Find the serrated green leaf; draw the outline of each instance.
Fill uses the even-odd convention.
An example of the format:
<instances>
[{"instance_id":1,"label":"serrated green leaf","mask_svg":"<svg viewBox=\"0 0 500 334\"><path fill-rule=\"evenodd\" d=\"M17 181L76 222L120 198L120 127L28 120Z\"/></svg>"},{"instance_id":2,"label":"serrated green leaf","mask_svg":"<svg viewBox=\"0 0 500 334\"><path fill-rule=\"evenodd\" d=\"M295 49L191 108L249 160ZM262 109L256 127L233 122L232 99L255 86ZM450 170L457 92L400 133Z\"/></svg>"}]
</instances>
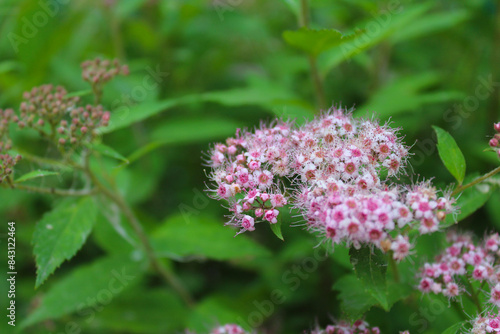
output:
<instances>
[{"instance_id":1,"label":"serrated green leaf","mask_svg":"<svg viewBox=\"0 0 500 334\"><path fill-rule=\"evenodd\" d=\"M35 170L23 175L19 178L14 181L16 183L20 183L31 179L48 176L53 175L58 175L59 173L57 172L41 170Z\"/></svg>"},{"instance_id":2,"label":"serrated green leaf","mask_svg":"<svg viewBox=\"0 0 500 334\"><path fill-rule=\"evenodd\" d=\"M33 237L34 251L37 267L37 275L35 288L38 288L54 271L58 267L66 260L71 259L82 246L85 242L93 227L97 210L92 198L90 196L77 199L72 198L61 201L52 211L45 214L41 220L37 223Z\"/></svg>"},{"instance_id":3,"label":"serrated green leaf","mask_svg":"<svg viewBox=\"0 0 500 334\"><path fill-rule=\"evenodd\" d=\"M146 269L146 262L139 262L131 260L128 254L124 254L115 256L102 258L88 265L81 266L59 281L44 295L39 303L38 307L21 322L20 327L23 328L44 320L51 319L56 319L62 316L91 307L104 302L108 303L125 289L129 287L142 276Z\"/></svg>"},{"instance_id":4,"label":"serrated green leaf","mask_svg":"<svg viewBox=\"0 0 500 334\"><path fill-rule=\"evenodd\" d=\"M445 166L448 170L455 178L461 185L465 176L466 166L465 159L460 149L453 138L449 133L442 129L436 126L433 126L437 136L438 141L437 146L439 155Z\"/></svg>"},{"instance_id":5,"label":"serrated green leaf","mask_svg":"<svg viewBox=\"0 0 500 334\"><path fill-rule=\"evenodd\" d=\"M220 260L251 258L269 255L269 251L261 245L244 235L235 236L236 231L226 226L221 222L202 216L198 217L187 211L185 215L178 215L168 218L158 230L154 232L152 241L154 249L157 255L179 260L199 259L208 258Z\"/></svg>"},{"instance_id":6,"label":"serrated green leaf","mask_svg":"<svg viewBox=\"0 0 500 334\"><path fill-rule=\"evenodd\" d=\"M387 264L384 254L378 249L375 249L365 246L359 249L352 247L349 252L351 261L357 276L367 291L387 312L389 309L387 294L386 278Z\"/></svg>"},{"instance_id":7,"label":"serrated green leaf","mask_svg":"<svg viewBox=\"0 0 500 334\"><path fill-rule=\"evenodd\" d=\"M129 160L112 148L106 145L102 144L95 144L90 147L97 152L101 153L101 154L121 161L128 165L129 161Z\"/></svg>"},{"instance_id":8,"label":"serrated green leaf","mask_svg":"<svg viewBox=\"0 0 500 334\"><path fill-rule=\"evenodd\" d=\"M366 291L364 286L354 274L350 274L344 276L337 280L333 286L333 289L340 291L339 295L342 311L352 320L357 320L374 305L378 304L377 300L368 292Z\"/></svg>"},{"instance_id":9,"label":"serrated green leaf","mask_svg":"<svg viewBox=\"0 0 500 334\"><path fill-rule=\"evenodd\" d=\"M357 36L355 34L351 35L345 36L339 31L332 29L326 29L316 30L303 27L301 29L293 31L283 31L283 39L290 45L300 49L315 56L316 56L323 52L353 39Z\"/></svg>"}]
</instances>

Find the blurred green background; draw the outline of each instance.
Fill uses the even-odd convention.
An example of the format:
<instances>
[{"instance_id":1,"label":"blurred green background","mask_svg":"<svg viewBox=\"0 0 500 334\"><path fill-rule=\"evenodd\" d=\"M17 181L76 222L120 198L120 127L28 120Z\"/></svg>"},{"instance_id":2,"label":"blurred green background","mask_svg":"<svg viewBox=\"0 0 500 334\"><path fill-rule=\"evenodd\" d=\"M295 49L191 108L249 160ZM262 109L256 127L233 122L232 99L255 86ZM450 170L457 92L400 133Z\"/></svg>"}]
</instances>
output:
<instances>
[{"instance_id":1,"label":"blurred green background","mask_svg":"<svg viewBox=\"0 0 500 334\"><path fill-rule=\"evenodd\" d=\"M202 332L217 323L234 322L258 323L263 333L298 333L319 323L324 326L343 315L338 291L332 290L332 285L351 270L346 249L339 248L326 260L314 260L325 252L315 237L287 223L299 221L293 216L284 217L284 243L275 237L267 226L233 239L234 230L222 227L226 210L205 195L206 172L203 153L214 143L234 134L236 128L253 128L276 117L310 119L319 109L306 53L285 43L283 31L299 29L299 1L287 0L149 1L145 0L99 1L1 0L0 5L0 108L17 108L25 91L45 83L62 85L72 92L88 89L80 75L80 62L97 57L119 59L130 66L131 75L110 82L102 103L113 112L112 119L118 120L164 110L104 135L103 141L131 161L126 167L109 160L109 168L115 170L120 189L132 205L158 246L166 264L173 268L198 301L191 311L151 272L142 273L119 295L86 311L66 313L23 329L27 333L176 333L188 328ZM356 106L355 116L376 114L382 121L390 120L393 127L401 127L407 145L413 145L407 181L434 177L435 184L444 188L453 180L438 158L431 124L449 130L466 156L468 174L486 172L499 163L493 152L483 152L493 131L492 123L500 120L500 2L491 0L437 1L415 1L311 0L310 5L310 28L336 29L345 34L359 34L351 45L326 49L317 58L318 73L323 83L326 105ZM134 250L113 229L105 217L101 215L88 242L70 262L65 262L43 286L34 291L35 267L31 242L35 224L57 199L1 188L0 197L1 232L6 231L7 221L17 222L17 314L19 323L33 312L46 292L75 270L105 256L121 256ZM390 313L372 307L366 318L387 333L409 328L414 333L439 333L463 317L444 301L416 295L395 304ZM500 227L499 192L486 195L487 205L460 223L460 228L474 230L478 235ZM417 248L420 255L405 265L410 280L420 263L431 258L441 245L442 234L420 239ZM41 156L48 154L35 138L14 131L14 143ZM3 255L0 266L0 309L6 310L5 262ZM284 295L280 303L266 303L277 290ZM71 188L73 175L65 175L61 182ZM11 333L3 315L0 332ZM2 254L6 254L5 234L0 240ZM429 316L418 307L435 307ZM26 171L33 167L25 162L20 168Z\"/></svg>"}]
</instances>

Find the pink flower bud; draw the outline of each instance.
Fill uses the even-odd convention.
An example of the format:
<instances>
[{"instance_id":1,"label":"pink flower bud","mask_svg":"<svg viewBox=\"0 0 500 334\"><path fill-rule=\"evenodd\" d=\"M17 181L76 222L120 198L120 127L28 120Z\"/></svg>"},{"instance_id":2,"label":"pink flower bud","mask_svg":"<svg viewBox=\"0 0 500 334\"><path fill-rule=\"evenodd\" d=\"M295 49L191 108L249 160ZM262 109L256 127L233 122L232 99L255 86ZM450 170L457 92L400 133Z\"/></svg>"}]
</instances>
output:
<instances>
[{"instance_id":1,"label":"pink flower bud","mask_svg":"<svg viewBox=\"0 0 500 334\"><path fill-rule=\"evenodd\" d=\"M489 145L494 148L497 147L499 143L497 139L496 138L492 138L489 142Z\"/></svg>"},{"instance_id":2,"label":"pink flower bud","mask_svg":"<svg viewBox=\"0 0 500 334\"><path fill-rule=\"evenodd\" d=\"M265 201L269 200L270 196L268 195L270 194L264 193L260 195L261 200L264 202L267 202Z\"/></svg>"},{"instance_id":3,"label":"pink flower bud","mask_svg":"<svg viewBox=\"0 0 500 334\"><path fill-rule=\"evenodd\" d=\"M60 138L58 142L59 142L60 145L63 145L67 142L66 141L64 138Z\"/></svg>"},{"instance_id":4,"label":"pink flower bud","mask_svg":"<svg viewBox=\"0 0 500 334\"><path fill-rule=\"evenodd\" d=\"M108 122L110 119L110 113L111 112L108 111L104 112L104 115L103 113L102 119L104 122Z\"/></svg>"},{"instance_id":5,"label":"pink flower bud","mask_svg":"<svg viewBox=\"0 0 500 334\"><path fill-rule=\"evenodd\" d=\"M498 132L500 132L500 122L499 122L495 124L494 125L494 129Z\"/></svg>"},{"instance_id":6,"label":"pink flower bud","mask_svg":"<svg viewBox=\"0 0 500 334\"><path fill-rule=\"evenodd\" d=\"M255 210L255 213L256 217L261 217L264 213L263 209L259 208Z\"/></svg>"},{"instance_id":7,"label":"pink flower bud","mask_svg":"<svg viewBox=\"0 0 500 334\"><path fill-rule=\"evenodd\" d=\"M63 134L65 130L65 128L63 127L59 127L57 130L57 131L59 134Z\"/></svg>"}]
</instances>

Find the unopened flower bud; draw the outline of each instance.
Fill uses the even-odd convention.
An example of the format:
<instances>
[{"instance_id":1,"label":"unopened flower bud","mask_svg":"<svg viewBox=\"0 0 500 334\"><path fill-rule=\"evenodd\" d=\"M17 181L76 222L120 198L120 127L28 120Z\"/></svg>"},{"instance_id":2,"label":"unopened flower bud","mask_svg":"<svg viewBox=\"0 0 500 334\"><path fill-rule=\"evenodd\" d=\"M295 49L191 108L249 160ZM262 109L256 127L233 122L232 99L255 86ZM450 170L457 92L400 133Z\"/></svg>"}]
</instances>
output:
<instances>
[{"instance_id":1,"label":"unopened flower bud","mask_svg":"<svg viewBox=\"0 0 500 334\"><path fill-rule=\"evenodd\" d=\"M494 124L494 129L498 132L500 132L500 122Z\"/></svg>"},{"instance_id":2,"label":"unopened flower bud","mask_svg":"<svg viewBox=\"0 0 500 334\"><path fill-rule=\"evenodd\" d=\"M494 147L493 148L497 147L499 143L497 139L496 138L492 138L489 142L490 147Z\"/></svg>"},{"instance_id":3,"label":"unopened flower bud","mask_svg":"<svg viewBox=\"0 0 500 334\"><path fill-rule=\"evenodd\" d=\"M67 141L63 138L60 138L58 141L58 142L60 145L64 145L66 142Z\"/></svg>"},{"instance_id":4,"label":"unopened flower bud","mask_svg":"<svg viewBox=\"0 0 500 334\"><path fill-rule=\"evenodd\" d=\"M391 248L391 241L389 239L385 239L380 242L381 249L385 252L389 251Z\"/></svg>"}]
</instances>

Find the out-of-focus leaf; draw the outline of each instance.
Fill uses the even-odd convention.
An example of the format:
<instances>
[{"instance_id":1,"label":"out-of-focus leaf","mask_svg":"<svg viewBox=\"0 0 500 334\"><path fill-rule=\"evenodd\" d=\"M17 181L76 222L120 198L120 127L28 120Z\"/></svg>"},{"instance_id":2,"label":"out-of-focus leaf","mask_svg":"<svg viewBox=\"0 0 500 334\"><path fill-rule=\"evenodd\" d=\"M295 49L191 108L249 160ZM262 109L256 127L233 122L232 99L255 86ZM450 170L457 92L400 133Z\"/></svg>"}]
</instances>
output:
<instances>
[{"instance_id":1,"label":"out-of-focus leaf","mask_svg":"<svg viewBox=\"0 0 500 334\"><path fill-rule=\"evenodd\" d=\"M292 31L283 31L283 39L290 45L300 49L315 56L316 56L323 52L355 38L356 34L345 36L339 31L332 29L320 29L322 30L311 29L303 27L298 30Z\"/></svg>"},{"instance_id":2,"label":"out-of-focus leaf","mask_svg":"<svg viewBox=\"0 0 500 334\"><path fill-rule=\"evenodd\" d=\"M342 62L348 60L354 56L371 48L387 38L410 23L419 20L433 6L428 3L418 4L390 14L390 19L381 22L375 18L371 17L368 21L361 22L357 27L359 29L367 28L365 32L359 32L353 40L342 44L339 48L335 48L323 53L320 57L318 62L320 73L324 76L332 69ZM377 30L368 29L369 25L376 25Z\"/></svg>"},{"instance_id":3,"label":"out-of-focus leaf","mask_svg":"<svg viewBox=\"0 0 500 334\"><path fill-rule=\"evenodd\" d=\"M300 15L300 0L282 0L290 9L294 15L298 18Z\"/></svg>"},{"instance_id":4,"label":"out-of-focus leaf","mask_svg":"<svg viewBox=\"0 0 500 334\"><path fill-rule=\"evenodd\" d=\"M389 303L388 305L386 278L387 264L384 254L378 249L365 246L359 249L359 250L352 247L349 252L351 260L351 263L354 267L357 276L363 285L366 291L387 311L389 310Z\"/></svg>"},{"instance_id":5,"label":"out-of-focus leaf","mask_svg":"<svg viewBox=\"0 0 500 334\"><path fill-rule=\"evenodd\" d=\"M54 285L43 297L38 307L21 322L20 327L23 328L47 319L56 319L60 317L76 311L81 311L86 308L90 308L104 301L108 303L124 290L141 277L145 271L146 267L145 262L132 261L128 255L117 255L117 256L101 258L91 264L79 267Z\"/></svg>"},{"instance_id":6,"label":"out-of-focus leaf","mask_svg":"<svg viewBox=\"0 0 500 334\"><path fill-rule=\"evenodd\" d=\"M38 222L33 236L34 254L36 258L37 270L37 275L35 287L39 287L54 270L63 262L72 258L85 242L92 229L95 222L96 208L91 197L85 197L77 199L70 198L63 201L51 211L45 214L42 219Z\"/></svg>"},{"instance_id":7,"label":"out-of-focus leaf","mask_svg":"<svg viewBox=\"0 0 500 334\"><path fill-rule=\"evenodd\" d=\"M398 29L391 38L391 41L396 43L402 41L407 41L412 38L417 38L428 34L455 27L469 18L469 13L465 10L459 10L451 12L441 12L428 14Z\"/></svg>"},{"instance_id":8,"label":"out-of-focus leaf","mask_svg":"<svg viewBox=\"0 0 500 334\"><path fill-rule=\"evenodd\" d=\"M151 136L153 141L147 144L134 152L128 157L128 161L132 162L160 147L166 145L184 144L225 138L235 133L239 123L226 119L217 119L209 118L207 119L180 119L166 122L156 127Z\"/></svg>"},{"instance_id":9,"label":"out-of-focus leaf","mask_svg":"<svg viewBox=\"0 0 500 334\"><path fill-rule=\"evenodd\" d=\"M121 161L128 165L129 161L129 160L112 148L108 146L101 143L97 144L92 145L92 149L104 155Z\"/></svg>"},{"instance_id":10,"label":"out-of-focus leaf","mask_svg":"<svg viewBox=\"0 0 500 334\"><path fill-rule=\"evenodd\" d=\"M449 133L442 129L436 126L433 126L437 136L437 146L439 155L445 166L448 170L455 178L461 185L463 181L465 176L466 165L465 159L460 149L456 143L454 139Z\"/></svg>"},{"instance_id":11,"label":"out-of-focus leaf","mask_svg":"<svg viewBox=\"0 0 500 334\"><path fill-rule=\"evenodd\" d=\"M344 275L344 276L337 280L333 286L333 289L339 291L339 297L341 301L341 307L351 320L356 320L372 307L378 303L376 299L371 294L365 290L364 286L354 274Z\"/></svg>"},{"instance_id":12,"label":"out-of-focus leaf","mask_svg":"<svg viewBox=\"0 0 500 334\"><path fill-rule=\"evenodd\" d=\"M236 230L223 226L222 222L216 221L204 216L196 216L191 212L186 212L185 215L176 215L165 220L162 227L155 231L153 237L152 241L154 249L158 256L163 256L178 260L200 259L209 258L219 260L250 258L270 255L268 250L246 236L242 235L235 236Z\"/></svg>"},{"instance_id":13,"label":"out-of-focus leaf","mask_svg":"<svg viewBox=\"0 0 500 334\"><path fill-rule=\"evenodd\" d=\"M39 170L35 170L23 175L19 178L14 181L16 183L20 183L31 179L48 176L53 175L58 175L59 173L51 171Z\"/></svg>"},{"instance_id":14,"label":"out-of-focus leaf","mask_svg":"<svg viewBox=\"0 0 500 334\"><path fill-rule=\"evenodd\" d=\"M237 318L246 318L247 314L239 313L233 302L226 297L214 295L205 299L196 306L189 316L187 329L197 332L202 333L208 332L217 325L228 323L235 323ZM245 324L241 323L239 324L244 328L250 331L250 328L245 328Z\"/></svg>"},{"instance_id":15,"label":"out-of-focus leaf","mask_svg":"<svg viewBox=\"0 0 500 334\"><path fill-rule=\"evenodd\" d=\"M104 308L101 312L97 313L95 321L104 328L118 332L135 333L172 333L184 330L188 310L176 294L164 288L144 290L140 289L130 290L120 296L112 303Z\"/></svg>"},{"instance_id":16,"label":"out-of-focus leaf","mask_svg":"<svg viewBox=\"0 0 500 334\"><path fill-rule=\"evenodd\" d=\"M465 321L454 324L442 332L442 334L454 334L459 333L459 331L467 322Z\"/></svg>"},{"instance_id":17,"label":"out-of-focus leaf","mask_svg":"<svg viewBox=\"0 0 500 334\"><path fill-rule=\"evenodd\" d=\"M374 93L370 99L366 104L359 108L357 114L370 114L375 113L378 117L387 118L405 112L412 112L423 105L442 102L448 102L453 100L457 100L464 97L462 93L451 91L445 91L428 93L422 91L426 88L437 83L439 79L438 73L428 72L412 76L399 78L387 84Z\"/></svg>"}]
</instances>

